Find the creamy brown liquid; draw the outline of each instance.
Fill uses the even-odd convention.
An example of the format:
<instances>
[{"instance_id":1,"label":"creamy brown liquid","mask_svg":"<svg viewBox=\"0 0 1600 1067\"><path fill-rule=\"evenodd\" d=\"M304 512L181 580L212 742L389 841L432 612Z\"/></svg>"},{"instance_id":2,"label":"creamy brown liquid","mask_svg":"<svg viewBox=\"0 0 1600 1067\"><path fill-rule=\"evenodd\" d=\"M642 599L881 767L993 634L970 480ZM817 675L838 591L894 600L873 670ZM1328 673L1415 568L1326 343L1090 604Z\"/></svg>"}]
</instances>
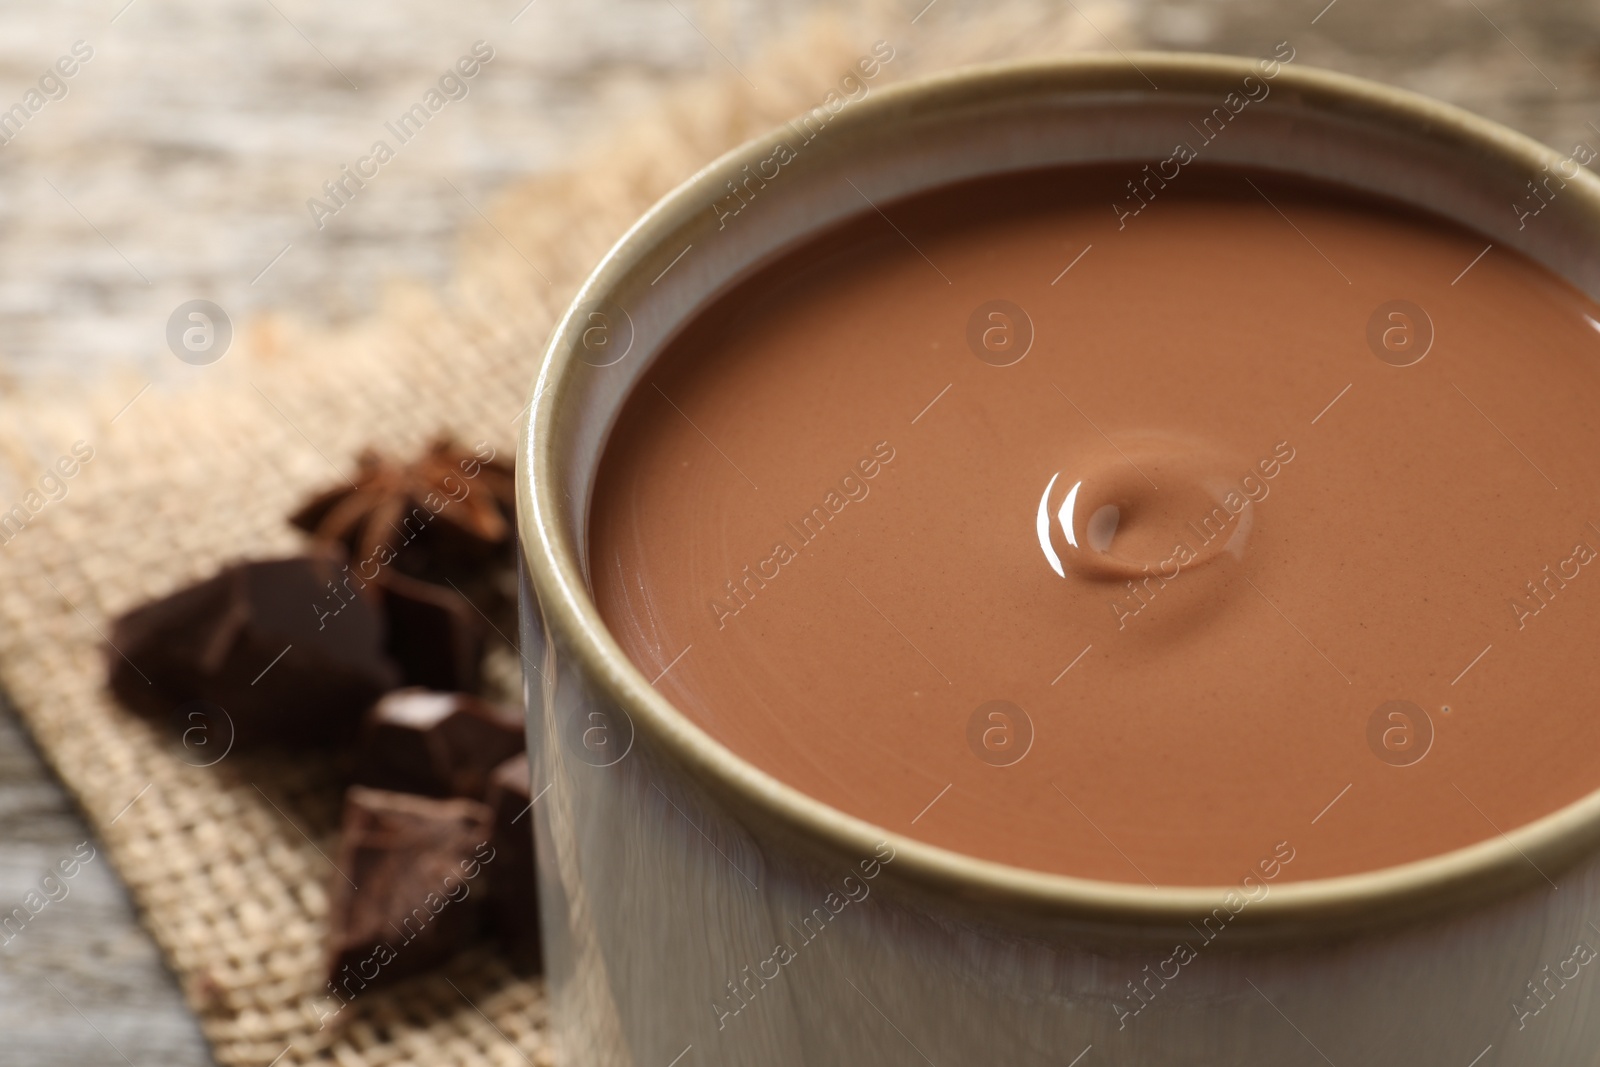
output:
<instances>
[{"instance_id":1,"label":"creamy brown liquid","mask_svg":"<svg viewBox=\"0 0 1600 1067\"><path fill-rule=\"evenodd\" d=\"M602 615L646 677L680 708L740 756L831 806L942 847L1023 867L1128 883L1227 884L1271 864L1282 881L1366 871L1470 845L1543 816L1600 786L1600 719L1595 702L1600 568L1600 308L1542 268L1499 246L1474 233L1413 212L1264 174L1191 167L1121 228L1115 212L1137 167L1032 174L958 186L866 213L746 280L694 320L631 398L607 447L591 517L591 578ZM973 315L995 299L1024 309L1033 337L1013 310ZM1421 307L1378 316L1395 299Z\"/></svg>"}]
</instances>

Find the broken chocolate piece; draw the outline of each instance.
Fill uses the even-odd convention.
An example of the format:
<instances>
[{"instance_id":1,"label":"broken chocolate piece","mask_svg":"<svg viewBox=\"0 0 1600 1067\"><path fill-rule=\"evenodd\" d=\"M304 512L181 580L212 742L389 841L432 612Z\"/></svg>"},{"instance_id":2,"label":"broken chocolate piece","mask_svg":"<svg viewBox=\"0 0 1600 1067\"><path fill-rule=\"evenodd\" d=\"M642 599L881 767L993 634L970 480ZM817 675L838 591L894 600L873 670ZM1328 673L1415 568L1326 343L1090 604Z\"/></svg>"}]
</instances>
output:
<instances>
[{"instance_id":1,"label":"broken chocolate piece","mask_svg":"<svg viewBox=\"0 0 1600 1067\"><path fill-rule=\"evenodd\" d=\"M491 775L486 801L494 813L493 845L497 859L489 870L489 906L495 942L514 959L537 968L541 965L540 939L532 830L533 823L529 760L521 753L497 766Z\"/></svg>"},{"instance_id":2,"label":"broken chocolate piece","mask_svg":"<svg viewBox=\"0 0 1600 1067\"><path fill-rule=\"evenodd\" d=\"M482 876L496 858L491 842L492 812L481 802L463 799L438 800L354 786L347 791L330 911L329 976L334 993L346 1002L371 985L382 985L436 966L466 945L478 931L484 893Z\"/></svg>"},{"instance_id":3,"label":"broken chocolate piece","mask_svg":"<svg viewBox=\"0 0 1600 1067\"><path fill-rule=\"evenodd\" d=\"M337 486L310 499L289 520L321 541L343 546L362 575L393 565L403 573L436 582L469 577L487 563L506 559L513 536L515 519L514 477L509 466L495 459L495 451L485 443L470 452L446 437L435 442L422 457L404 464L369 449L361 454L352 484Z\"/></svg>"},{"instance_id":4,"label":"broken chocolate piece","mask_svg":"<svg viewBox=\"0 0 1600 1067\"><path fill-rule=\"evenodd\" d=\"M485 628L481 618L465 597L448 587L436 585L386 570L376 584L382 591L383 608L388 627L387 652L403 670L403 683L443 691L471 691L477 688L485 645Z\"/></svg>"},{"instance_id":5,"label":"broken chocolate piece","mask_svg":"<svg viewBox=\"0 0 1600 1067\"><path fill-rule=\"evenodd\" d=\"M163 720L187 700L205 700L226 710L240 750L268 743L304 748L345 740L356 734L362 712L399 681L399 671L383 652L384 622L377 606L358 596L346 601L329 597L328 590L342 575L342 559L328 554L235 564L208 580L128 612L113 623L110 641L119 652L110 656L110 687L129 708Z\"/></svg>"},{"instance_id":6,"label":"broken chocolate piece","mask_svg":"<svg viewBox=\"0 0 1600 1067\"><path fill-rule=\"evenodd\" d=\"M484 798L490 774L496 766L525 747L522 715L464 694L434 692L422 689L404 689L386 695L369 711L363 729L355 779L362 785L429 796Z\"/></svg>"}]
</instances>

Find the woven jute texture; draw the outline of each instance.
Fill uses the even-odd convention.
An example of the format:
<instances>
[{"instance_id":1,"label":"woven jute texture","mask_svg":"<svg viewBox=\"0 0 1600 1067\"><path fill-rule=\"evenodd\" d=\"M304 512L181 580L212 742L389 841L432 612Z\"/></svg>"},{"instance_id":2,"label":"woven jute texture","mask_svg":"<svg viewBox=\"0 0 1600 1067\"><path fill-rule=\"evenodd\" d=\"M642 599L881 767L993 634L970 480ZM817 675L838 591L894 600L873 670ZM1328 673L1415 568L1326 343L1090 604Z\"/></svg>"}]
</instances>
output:
<instances>
[{"instance_id":1,"label":"woven jute texture","mask_svg":"<svg viewBox=\"0 0 1600 1067\"><path fill-rule=\"evenodd\" d=\"M648 205L717 154L823 100L878 39L896 51L873 86L966 62L1100 47L1100 32L1119 29L1116 8L1086 3L1050 12L945 3L913 23L920 2L822 15L733 68L708 50L708 75L665 92L651 108L601 132L568 169L508 191L481 228L464 236L459 279L444 293L397 286L372 318L333 333L306 328L287 313L241 324L226 358L144 391L133 379L88 402L35 388L0 400L0 461L19 501L75 440L93 447L93 458L0 549L0 678L48 759L77 797L179 979L220 1064L467 1065L549 1063L543 982L513 972L490 947L473 948L444 969L387 990L364 991L333 1019L321 968L341 792L331 760L254 756L183 744L118 707L104 687L109 622L116 614L210 574L228 561L297 551L304 543L284 518L308 493L340 480L363 445L409 455L442 431L511 454L540 349L556 316L602 253ZM503 686L516 692L518 664L508 640L492 665Z\"/></svg>"}]
</instances>

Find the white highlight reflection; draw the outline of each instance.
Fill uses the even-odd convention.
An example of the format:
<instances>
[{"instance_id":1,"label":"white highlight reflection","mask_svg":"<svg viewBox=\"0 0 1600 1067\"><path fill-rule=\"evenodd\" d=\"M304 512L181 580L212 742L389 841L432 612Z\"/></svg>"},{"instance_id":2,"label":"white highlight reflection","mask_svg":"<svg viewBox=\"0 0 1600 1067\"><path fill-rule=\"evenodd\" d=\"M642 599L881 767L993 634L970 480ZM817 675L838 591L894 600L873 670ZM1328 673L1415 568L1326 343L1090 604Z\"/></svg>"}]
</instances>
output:
<instances>
[{"instance_id":1,"label":"white highlight reflection","mask_svg":"<svg viewBox=\"0 0 1600 1067\"><path fill-rule=\"evenodd\" d=\"M1076 539L1073 513L1077 494L1083 483L1080 479L1069 491L1057 516L1063 527L1069 544L1075 548L1079 547Z\"/></svg>"},{"instance_id":2,"label":"white highlight reflection","mask_svg":"<svg viewBox=\"0 0 1600 1067\"><path fill-rule=\"evenodd\" d=\"M1039 542L1049 564L1058 576L1065 578L1064 568L1061 561L1051 544L1049 522L1048 498L1060 472L1057 472L1050 480L1039 503L1036 520L1036 529ZM1077 492L1075 486L1073 492Z\"/></svg>"}]
</instances>

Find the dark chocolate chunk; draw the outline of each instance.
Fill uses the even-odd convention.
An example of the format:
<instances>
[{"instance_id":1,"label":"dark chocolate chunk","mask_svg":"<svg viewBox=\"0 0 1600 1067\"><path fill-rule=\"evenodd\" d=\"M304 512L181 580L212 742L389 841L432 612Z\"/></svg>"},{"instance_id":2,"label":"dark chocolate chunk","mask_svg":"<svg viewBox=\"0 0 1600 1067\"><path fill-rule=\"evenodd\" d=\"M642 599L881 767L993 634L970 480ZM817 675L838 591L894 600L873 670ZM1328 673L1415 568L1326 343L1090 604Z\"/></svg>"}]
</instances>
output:
<instances>
[{"instance_id":1,"label":"dark chocolate chunk","mask_svg":"<svg viewBox=\"0 0 1600 1067\"><path fill-rule=\"evenodd\" d=\"M347 791L330 908L329 979L335 993L346 1002L371 985L385 984L439 965L474 938L479 929L484 892L483 874L493 862L492 813L482 802L463 799L438 800L354 786Z\"/></svg>"},{"instance_id":2,"label":"dark chocolate chunk","mask_svg":"<svg viewBox=\"0 0 1600 1067\"><path fill-rule=\"evenodd\" d=\"M477 688L485 645L485 628L481 618L464 596L452 589L385 570L376 584L381 591L388 632L386 650L401 667L404 683L444 691L471 691Z\"/></svg>"},{"instance_id":3,"label":"dark chocolate chunk","mask_svg":"<svg viewBox=\"0 0 1600 1067\"><path fill-rule=\"evenodd\" d=\"M494 940L513 959L536 968L541 965L540 934L536 892L529 762L525 753L502 762L491 774L486 801L494 813L493 843L496 859L489 867L489 905Z\"/></svg>"},{"instance_id":4,"label":"dark chocolate chunk","mask_svg":"<svg viewBox=\"0 0 1600 1067\"><path fill-rule=\"evenodd\" d=\"M483 799L491 772L507 758L523 750L525 734L521 714L460 693L444 693L415 688L391 692L373 706L364 723L355 781L368 786L438 797L453 796Z\"/></svg>"},{"instance_id":5,"label":"dark chocolate chunk","mask_svg":"<svg viewBox=\"0 0 1600 1067\"><path fill-rule=\"evenodd\" d=\"M399 671L383 652L385 626L378 605L360 596L341 599L328 592L341 577L342 561L332 553L231 565L211 579L130 611L112 624L109 686L128 707L163 720L187 701L203 700L224 709L240 749L271 743L302 748L346 740L355 735L363 712L383 693L399 683Z\"/></svg>"}]
</instances>

